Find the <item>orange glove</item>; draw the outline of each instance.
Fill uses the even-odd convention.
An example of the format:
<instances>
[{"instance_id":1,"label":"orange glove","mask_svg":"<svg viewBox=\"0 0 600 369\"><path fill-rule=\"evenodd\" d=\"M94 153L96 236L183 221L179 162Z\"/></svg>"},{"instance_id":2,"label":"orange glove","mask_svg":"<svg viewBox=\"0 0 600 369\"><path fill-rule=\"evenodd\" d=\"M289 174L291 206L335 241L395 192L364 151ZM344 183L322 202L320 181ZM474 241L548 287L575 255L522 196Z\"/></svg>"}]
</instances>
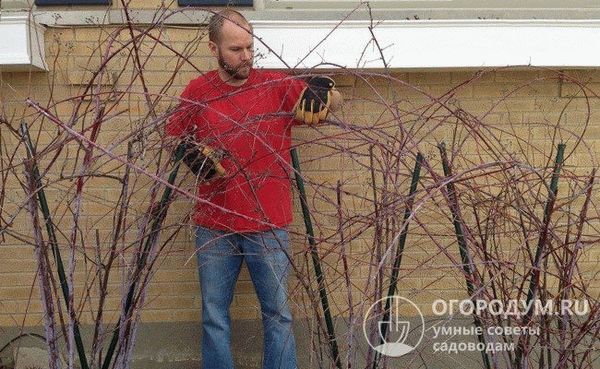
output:
<instances>
[{"instance_id":1,"label":"orange glove","mask_svg":"<svg viewBox=\"0 0 600 369\"><path fill-rule=\"evenodd\" d=\"M309 79L307 83L308 85L303 91L294 109L295 115L295 119L308 124L316 124L327 118L328 111L332 98L332 91L335 86L335 82L331 78L324 76L314 76Z\"/></svg>"},{"instance_id":2,"label":"orange glove","mask_svg":"<svg viewBox=\"0 0 600 369\"><path fill-rule=\"evenodd\" d=\"M221 160L227 156L227 152L213 149L208 146L203 146L189 139L185 139L180 145L184 145L185 151L182 160L200 180L207 181L225 175L226 171L221 164Z\"/></svg>"}]
</instances>

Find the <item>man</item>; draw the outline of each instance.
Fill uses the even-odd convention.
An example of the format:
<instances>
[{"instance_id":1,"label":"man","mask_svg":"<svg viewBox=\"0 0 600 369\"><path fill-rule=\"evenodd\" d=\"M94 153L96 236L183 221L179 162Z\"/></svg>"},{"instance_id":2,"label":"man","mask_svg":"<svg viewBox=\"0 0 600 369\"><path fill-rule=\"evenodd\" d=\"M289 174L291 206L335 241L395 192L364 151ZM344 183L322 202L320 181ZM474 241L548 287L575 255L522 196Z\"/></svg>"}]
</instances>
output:
<instances>
[{"instance_id":1,"label":"man","mask_svg":"<svg viewBox=\"0 0 600 369\"><path fill-rule=\"evenodd\" d=\"M315 78L308 82L279 73L253 69L253 46L252 27L240 13L228 9L214 15L209 22L209 49L218 62L218 68L190 82L182 94L180 107L170 120L166 129L167 134L178 137L188 137L187 142L197 148L191 159L200 158L201 165L187 163L199 176L198 194L206 202L198 203L193 218L198 227L196 234L197 257L202 298L202 369L233 369L229 308L242 262L245 260L260 303L264 332L264 348L263 369L297 369L296 351L286 285L290 267L289 237L286 227L292 222L290 170L291 125L295 122L317 123L327 112L327 108L334 109L341 104L341 96L329 78Z\"/></svg>"}]
</instances>

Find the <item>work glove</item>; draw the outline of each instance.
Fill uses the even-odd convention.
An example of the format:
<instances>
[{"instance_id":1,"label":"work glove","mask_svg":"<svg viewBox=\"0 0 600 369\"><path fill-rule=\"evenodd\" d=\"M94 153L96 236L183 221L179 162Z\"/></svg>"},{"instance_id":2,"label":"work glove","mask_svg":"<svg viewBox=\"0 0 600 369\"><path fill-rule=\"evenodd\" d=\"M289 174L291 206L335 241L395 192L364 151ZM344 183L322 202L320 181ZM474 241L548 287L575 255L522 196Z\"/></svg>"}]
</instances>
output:
<instances>
[{"instance_id":1,"label":"work glove","mask_svg":"<svg viewBox=\"0 0 600 369\"><path fill-rule=\"evenodd\" d=\"M179 145L184 147L184 155L182 159L183 163L187 165L192 172L197 176L200 181L208 181L215 178L223 176L227 173L221 164L221 160L228 156L227 152L223 150L217 150L207 146L196 143L193 139L186 139Z\"/></svg>"},{"instance_id":2,"label":"work glove","mask_svg":"<svg viewBox=\"0 0 600 369\"><path fill-rule=\"evenodd\" d=\"M331 78L324 76L312 76L307 82L307 87L303 90L299 99L294 108L295 116L296 120L310 124L317 124L327 117L328 111L332 98L332 91L335 87L335 83Z\"/></svg>"}]
</instances>

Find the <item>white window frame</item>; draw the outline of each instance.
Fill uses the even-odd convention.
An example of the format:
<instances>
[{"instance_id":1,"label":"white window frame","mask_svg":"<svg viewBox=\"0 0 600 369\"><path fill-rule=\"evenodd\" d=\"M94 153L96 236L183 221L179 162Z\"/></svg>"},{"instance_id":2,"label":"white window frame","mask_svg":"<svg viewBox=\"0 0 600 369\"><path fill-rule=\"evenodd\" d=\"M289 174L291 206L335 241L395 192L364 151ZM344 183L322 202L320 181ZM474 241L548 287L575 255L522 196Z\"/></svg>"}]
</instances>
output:
<instances>
[{"instance_id":1,"label":"white window frame","mask_svg":"<svg viewBox=\"0 0 600 369\"><path fill-rule=\"evenodd\" d=\"M532 9L536 10L557 9L571 9L598 8L598 2L594 0L485 0L370 0L369 2L374 9L459 9L495 9L500 10L517 9ZM328 9L352 9L358 6L361 1L357 0L254 0L254 6L256 10L275 9L307 10Z\"/></svg>"},{"instance_id":2,"label":"white window frame","mask_svg":"<svg viewBox=\"0 0 600 369\"><path fill-rule=\"evenodd\" d=\"M266 68L331 68L338 65L347 68L381 68L385 66L400 69L462 69L511 66L529 66L567 68L600 68L600 50L582 45L594 45L600 38L600 1L593 0L468 0L371 0L373 22L369 18L369 13L364 5L356 10L357 0L331 0L327 1L307 0L254 0L255 13L247 13L250 17L255 16L254 29L258 39L257 46L258 54L265 56L256 63ZM379 49L373 44L370 28L374 25L373 31L383 52L385 63ZM350 20L340 23L338 19L351 12ZM505 14L505 19L496 19L495 14ZM270 53L263 43L279 54ZM286 5L293 5L293 9L286 9Z\"/></svg>"},{"instance_id":3,"label":"white window frame","mask_svg":"<svg viewBox=\"0 0 600 369\"><path fill-rule=\"evenodd\" d=\"M600 20L439 20L413 21L401 20L397 21L382 21L372 28L385 59L384 63L379 49L372 40L370 28L371 23L367 21L349 21L341 23L328 21L254 21L254 32L259 40L255 44L258 54L265 56L257 60L257 65L267 68L331 68L342 67L354 69L385 67L410 70L425 69L460 69L517 66L553 67L558 68L600 68L600 49L584 45L595 45L600 38ZM269 45L278 55L268 51L264 44Z\"/></svg>"}]
</instances>

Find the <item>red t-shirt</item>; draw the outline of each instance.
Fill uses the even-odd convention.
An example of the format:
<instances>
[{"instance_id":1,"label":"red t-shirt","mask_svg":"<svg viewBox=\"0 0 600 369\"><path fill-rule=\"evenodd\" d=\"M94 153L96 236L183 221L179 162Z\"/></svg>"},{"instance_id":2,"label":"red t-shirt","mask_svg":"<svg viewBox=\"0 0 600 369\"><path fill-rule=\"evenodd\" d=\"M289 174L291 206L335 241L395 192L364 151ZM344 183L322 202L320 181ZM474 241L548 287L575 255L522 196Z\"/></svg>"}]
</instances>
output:
<instances>
[{"instance_id":1,"label":"red t-shirt","mask_svg":"<svg viewBox=\"0 0 600 369\"><path fill-rule=\"evenodd\" d=\"M182 100L179 108L170 119L166 127L166 134L173 135L194 134L197 140L211 147L227 150L231 156L221 161L227 176L198 185L198 196L217 206L200 203L196 204L193 220L197 224L208 228L240 232L262 231L274 227L284 227L292 221L291 191L289 175L290 163L291 127L294 121L291 112L305 85L303 81L278 72L265 71L253 69L244 85L236 87L224 83L216 71L212 71L190 82L181 96Z\"/></svg>"}]
</instances>

